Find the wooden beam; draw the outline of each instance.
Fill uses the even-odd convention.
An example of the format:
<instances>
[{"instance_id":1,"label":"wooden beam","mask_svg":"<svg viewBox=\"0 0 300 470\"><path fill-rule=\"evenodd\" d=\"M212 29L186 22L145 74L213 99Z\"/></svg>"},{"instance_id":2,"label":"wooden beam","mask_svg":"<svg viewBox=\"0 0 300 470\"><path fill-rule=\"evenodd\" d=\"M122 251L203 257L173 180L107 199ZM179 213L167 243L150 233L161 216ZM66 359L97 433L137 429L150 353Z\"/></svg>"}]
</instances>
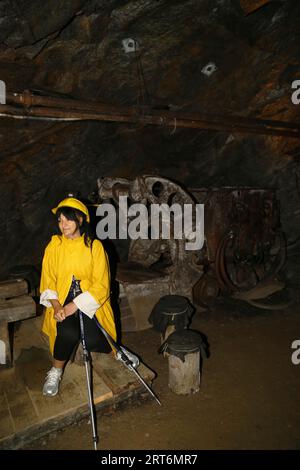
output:
<instances>
[{"instance_id":1,"label":"wooden beam","mask_svg":"<svg viewBox=\"0 0 300 470\"><path fill-rule=\"evenodd\" d=\"M0 300L0 321L13 322L32 317L36 315L36 305L33 299L29 295L20 296L12 299L6 300Z\"/></svg>"},{"instance_id":2,"label":"wooden beam","mask_svg":"<svg viewBox=\"0 0 300 470\"><path fill-rule=\"evenodd\" d=\"M14 279L10 280L0 281L0 299L5 299L19 296L28 294L28 286L27 282L23 279Z\"/></svg>"}]
</instances>

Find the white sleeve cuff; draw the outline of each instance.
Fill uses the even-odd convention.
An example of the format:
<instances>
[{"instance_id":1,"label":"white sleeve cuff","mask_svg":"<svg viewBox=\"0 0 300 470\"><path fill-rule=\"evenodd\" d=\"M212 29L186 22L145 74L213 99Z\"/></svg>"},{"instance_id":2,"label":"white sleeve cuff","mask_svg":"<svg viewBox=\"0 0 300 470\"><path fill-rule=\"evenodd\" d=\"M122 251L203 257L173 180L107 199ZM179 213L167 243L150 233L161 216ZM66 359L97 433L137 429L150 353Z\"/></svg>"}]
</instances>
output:
<instances>
[{"instance_id":1,"label":"white sleeve cuff","mask_svg":"<svg viewBox=\"0 0 300 470\"><path fill-rule=\"evenodd\" d=\"M87 291L86 292L79 294L75 299L74 297L73 301L78 308L80 310L84 313L90 318L94 318L93 317L100 306L95 300L93 296Z\"/></svg>"},{"instance_id":2,"label":"white sleeve cuff","mask_svg":"<svg viewBox=\"0 0 300 470\"><path fill-rule=\"evenodd\" d=\"M58 296L57 292L49 289L47 289L41 293L40 298L40 304L44 305L46 307L52 307L52 304L48 301L51 300L58 300Z\"/></svg>"}]
</instances>

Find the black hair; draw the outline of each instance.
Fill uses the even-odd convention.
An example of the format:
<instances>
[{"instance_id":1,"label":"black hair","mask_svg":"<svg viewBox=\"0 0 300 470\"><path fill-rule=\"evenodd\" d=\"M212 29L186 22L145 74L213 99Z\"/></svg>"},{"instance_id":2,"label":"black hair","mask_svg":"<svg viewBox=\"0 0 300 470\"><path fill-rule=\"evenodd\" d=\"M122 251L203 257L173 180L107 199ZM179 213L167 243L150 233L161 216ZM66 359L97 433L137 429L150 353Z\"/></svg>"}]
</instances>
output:
<instances>
[{"instance_id":1,"label":"black hair","mask_svg":"<svg viewBox=\"0 0 300 470\"><path fill-rule=\"evenodd\" d=\"M79 210L68 206L65 206L58 209L56 213L56 217L57 221L62 213L67 219L76 222L76 228L79 228L80 232L80 236L84 234L84 242L87 247L92 247L92 244L95 237L91 227L89 223L87 222L85 214ZM81 226L80 223L79 216L83 219Z\"/></svg>"}]
</instances>

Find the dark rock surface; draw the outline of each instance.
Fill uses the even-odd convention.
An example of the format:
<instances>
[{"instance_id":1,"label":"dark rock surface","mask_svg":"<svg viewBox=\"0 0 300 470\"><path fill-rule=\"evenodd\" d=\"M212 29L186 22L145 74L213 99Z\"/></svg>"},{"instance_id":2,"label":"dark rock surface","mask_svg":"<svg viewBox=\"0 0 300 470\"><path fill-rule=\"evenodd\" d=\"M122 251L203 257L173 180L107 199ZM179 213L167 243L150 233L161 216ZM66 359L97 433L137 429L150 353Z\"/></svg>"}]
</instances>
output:
<instances>
[{"instance_id":1,"label":"dark rock surface","mask_svg":"<svg viewBox=\"0 0 300 470\"><path fill-rule=\"evenodd\" d=\"M119 0L17 1L3 0L0 4L0 79L5 81L8 92L21 92L26 89L48 95L90 100L111 104L143 104L183 111L202 111L300 122L300 105L294 105L291 100L293 80L300 79L300 4L297 0L269 2L247 16L237 0L160 0ZM106 122L62 122L0 118L0 240L2 248L0 274L4 276L9 268L18 264L39 264L46 243L55 227L49 210L69 191L78 191L83 195L89 194L100 176L134 177L139 174L156 173L179 180L185 185L194 187L234 185L277 188L281 204L281 219L290 243L299 237L300 217L300 185L299 180L300 140L290 138L186 129L181 129ZM285 275L296 285L300 274L300 244L294 243L291 248ZM121 41L132 37L139 45L137 53L125 53ZM217 70L209 76L202 72L209 62L215 64Z\"/></svg>"}]
</instances>

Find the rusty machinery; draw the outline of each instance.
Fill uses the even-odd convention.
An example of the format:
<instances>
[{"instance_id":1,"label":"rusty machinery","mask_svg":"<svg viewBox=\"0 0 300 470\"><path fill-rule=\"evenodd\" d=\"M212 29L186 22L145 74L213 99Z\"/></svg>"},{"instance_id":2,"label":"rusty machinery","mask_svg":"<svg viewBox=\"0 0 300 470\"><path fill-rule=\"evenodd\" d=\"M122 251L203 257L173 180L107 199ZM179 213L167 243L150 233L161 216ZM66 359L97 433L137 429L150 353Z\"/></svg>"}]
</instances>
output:
<instances>
[{"instance_id":1,"label":"rusty machinery","mask_svg":"<svg viewBox=\"0 0 300 470\"><path fill-rule=\"evenodd\" d=\"M179 205L200 203L204 204L205 220L205 242L203 248L195 251L186 249L186 238L178 239L139 239L130 241L127 263L120 263L116 277L122 286L123 306L122 316L127 319L124 331L143 329L150 326L147 319L152 307L162 294L178 294L188 297L193 303L206 304L220 293L233 296L255 304L257 299L261 299L283 288L284 284L277 279L277 274L285 262L285 238L280 227L280 214L275 189L231 188L210 189L204 188L186 189L179 184L163 177L143 175L132 179L107 177L98 179L98 202L112 198L117 204L119 196L127 196L130 203L156 204ZM141 310L145 310L144 319L138 319L142 316Z\"/></svg>"},{"instance_id":2,"label":"rusty machinery","mask_svg":"<svg viewBox=\"0 0 300 470\"><path fill-rule=\"evenodd\" d=\"M144 267L151 270L154 267L167 275L171 294L179 293L190 298L192 297L192 287L202 275L202 266L198 264L198 252L192 251L185 248L187 240L183 235L183 239L175 239L172 235L170 239L163 239L160 234L160 239L143 239L131 240L129 250L128 261ZM181 205L186 204L191 204L195 205L196 202L192 195L175 183L165 178L153 176L141 176L133 180L110 178L98 179L99 195L101 199L113 198L117 203L119 196L127 196L130 201L145 204L148 208L150 204L167 204L170 206L176 203Z\"/></svg>"},{"instance_id":3,"label":"rusty machinery","mask_svg":"<svg viewBox=\"0 0 300 470\"><path fill-rule=\"evenodd\" d=\"M216 296L218 292L244 300L259 307L267 308L268 304L261 303L256 299L262 299L284 288L284 283L277 279L277 275L284 264L286 259L286 242L284 234L281 229L279 203L276 197L276 191L272 189L263 189L226 187L211 189L203 188L190 190L198 202L205 204L205 245L201 255L205 273L195 287L194 294L199 300L205 303L210 297Z\"/></svg>"}]
</instances>

